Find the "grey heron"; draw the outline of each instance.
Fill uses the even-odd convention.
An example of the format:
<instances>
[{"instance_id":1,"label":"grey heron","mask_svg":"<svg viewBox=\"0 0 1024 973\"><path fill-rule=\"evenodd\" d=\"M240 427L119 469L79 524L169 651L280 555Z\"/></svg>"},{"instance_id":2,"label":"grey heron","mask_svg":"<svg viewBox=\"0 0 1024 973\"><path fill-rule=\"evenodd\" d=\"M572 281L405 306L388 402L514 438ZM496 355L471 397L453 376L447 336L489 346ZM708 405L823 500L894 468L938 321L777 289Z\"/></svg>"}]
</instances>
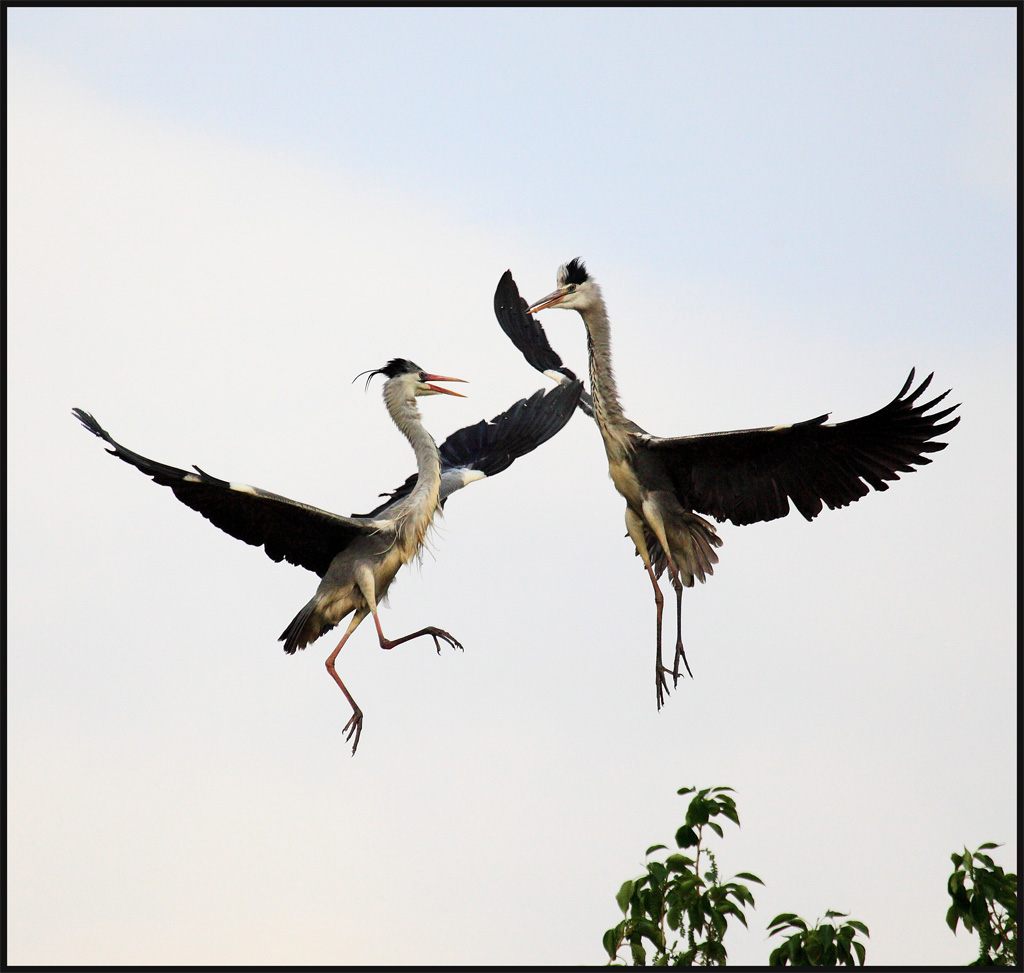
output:
<instances>
[{"instance_id":1,"label":"grey heron","mask_svg":"<svg viewBox=\"0 0 1024 973\"><path fill-rule=\"evenodd\" d=\"M604 442L611 479L626 502L625 525L654 587L657 616L656 695L659 709L669 688L661 655L663 597L657 580L666 570L677 595L677 633L672 686L678 684L680 659L689 673L681 636L681 591L712 574L722 541L708 517L741 525L777 519L789 513L791 503L809 521L827 505L831 510L848 505L874 490L885 491L889 482L931 461L926 455L946 448L935 438L956 426L959 416L941 423L958 405L927 413L948 395L948 391L921 405L915 403L933 379L930 374L913 392L914 369L893 401L874 413L841 423L827 423L828 414L794 424L668 438L651 435L623 414L612 370L608 313L599 288L579 257L559 267L556 290L528 307L507 271L494 298L497 320L531 365L562 384L577 380L549 345L543 328L531 314L551 307L577 311L582 317L587 336L591 393L581 395L577 406L595 419Z\"/></svg>"},{"instance_id":2,"label":"grey heron","mask_svg":"<svg viewBox=\"0 0 1024 973\"><path fill-rule=\"evenodd\" d=\"M85 427L111 447L108 452L172 489L177 498L232 536L263 549L273 561L285 560L315 572L322 579L317 590L280 636L285 652L292 655L353 614L344 635L326 661L326 667L353 709L352 716L343 731L356 753L364 715L335 669L336 657L367 614L373 615L381 648L389 649L418 637L431 636L439 654L442 642L461 649L458 639L433 625L396 639L386 639L376 610L400 568L419 554L436 511L451 494L471 482L503 471L517 458L539 446L562 428L574 411L582 385L569 383L546 392L542 389L492 419L456 431L439 448L422 424L415 398L442 393L461 395L432 383L463 381L427 373L411 361L395 358L384 367L370 372L367 384L377 373L386 377L382 395L390 416L416 452L417 471L370 513L345 517L253 487L213 477L197 467L190 472L150 460L119 445L91 414L77 408L72 411Z\"/></svg>"}]
</instances>

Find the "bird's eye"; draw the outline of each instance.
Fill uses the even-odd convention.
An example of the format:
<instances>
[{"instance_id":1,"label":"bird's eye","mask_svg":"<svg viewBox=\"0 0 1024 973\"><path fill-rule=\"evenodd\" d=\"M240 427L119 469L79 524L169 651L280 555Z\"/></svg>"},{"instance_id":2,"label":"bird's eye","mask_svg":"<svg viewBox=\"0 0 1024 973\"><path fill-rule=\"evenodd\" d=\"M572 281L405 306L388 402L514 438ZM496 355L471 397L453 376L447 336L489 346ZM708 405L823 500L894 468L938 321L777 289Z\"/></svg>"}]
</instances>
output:
<instances>
[{"instance_id":1,"label":"bird's eye","mask_svg":"<svg viewBox=\"0 0 1024 973\"><path fill-rule=\"evenodd\" d=\"M573 293L576 289L577 284L569 284L566 289L568 293Z\"/></svg>"},{"instance_id":2,"label":"bird's eye","mask_svg":"<svg viewBox=\"0 0 1024 973\"><path fill-rule=\"evenodd\" d=\"M426 373L422 371L419 374L419 381L421 382L425 382L426 380Z\"/></svg>"}]
</instances>

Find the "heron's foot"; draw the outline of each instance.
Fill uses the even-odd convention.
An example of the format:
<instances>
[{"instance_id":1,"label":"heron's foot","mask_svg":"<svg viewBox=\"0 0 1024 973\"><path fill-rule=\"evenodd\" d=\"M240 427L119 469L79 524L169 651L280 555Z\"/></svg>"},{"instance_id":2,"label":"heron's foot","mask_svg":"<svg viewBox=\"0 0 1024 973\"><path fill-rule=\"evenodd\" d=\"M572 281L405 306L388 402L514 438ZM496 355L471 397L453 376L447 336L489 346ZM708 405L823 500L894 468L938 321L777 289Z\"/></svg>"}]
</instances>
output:
<instances>
[{"instance_id":1,"label":"heron's foot","mask_svg":"<svg viewBox=\"0 0 1024 973\"><path fill-rule=\"evenodd\" d=\"M682 661L691 679L694 679L686 658L682 640L677 640L673 669L673 687L676 686L681 675L679 668L679 662Z\"/></svg>"},{"instance_id":2,"label":"heron's foot","mask_svg":"<svg viewBox=\"0 0 1024 973\"><path fill-rule=\"evenodd\" d=\"M443 630L432 628L427 630L429 634L433 637L438 656L441 654L441 645L438 639L443 639L454 648L464 651L464 647L455 637Z\"/></svg>"},{"instance_id":3,"label":"heron's foot","mask_svg":"<svg viewBox=\"0 0 1024 973\"><path fill-rule=\"evenodd\" d=\"M664 697L670 692L666 676L672 671L668 669L659 661L656 665L656 686L657 708L659 711L664 704Z\"/></svg>"},{"instance_id":4,"label":"heron's foot","mask_svg":"<svg viewBox=\"0 0 1024 973\"><path fill-rule=\"evenodd\" d=\"M345 726L343 730L347 741L352 741L352 754L355 754L358 744L361 732L363 720L363 712L357 707L356 707L351 718Z\"/></svg>"}]
</instances>

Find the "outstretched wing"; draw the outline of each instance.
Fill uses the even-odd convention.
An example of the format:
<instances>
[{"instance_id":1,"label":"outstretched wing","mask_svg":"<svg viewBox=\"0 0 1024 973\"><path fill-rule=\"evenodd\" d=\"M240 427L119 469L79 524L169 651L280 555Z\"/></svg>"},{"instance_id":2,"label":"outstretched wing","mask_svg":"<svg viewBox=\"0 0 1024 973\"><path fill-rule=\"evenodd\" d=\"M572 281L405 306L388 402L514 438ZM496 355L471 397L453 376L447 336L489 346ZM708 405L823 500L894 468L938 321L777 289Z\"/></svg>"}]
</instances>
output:
<instances>
[{"instance_id":1,"label":"outstretched wing","mask_svg":"<svg viewBox=\"0 0 1024 973\"><path fill-rule=\"evenodd\" d=\"M671 477L680 503L692 510L740 525L776 519L789 513L789 499L806 519L813 519L826 504L831 510L850 504L874 489L882 491L901 474L932 461L925 454L942 450L948 444L934 440L958 424L959 416L941 423L958 405L927 414L949 391L924 404L914 405L931 381L931 374L909 395L914 376L913 368L900 393L887 405L873 414L837 424L826 424L828 414L792 425L675 438L637 437L638 449L650 449L652 459L660 460Z\"/></svg>"},{"instance_id":2,"label":"outstretched wing","mask_svg":"<svg viewBox=\"0 0 1024 973\"><path fill-rule=\"evenodd\" d=\"M528 398L520 400L496 417L463 428L450 435L439 448L442 475L440 496L441 504L454 492L472 482L504 471L518 458L535 449L561 430L573 413L582 391L582 384L574 379L547 391L541 389ZM388 500L364 516L369 518L380 516L393 504L408 495L414 487L416 476L412 475L398 488L388 495Z\"/></svg>"},{"instance_id":3,"label":"outstretched wing","mask_svg":"<svg viewBox=\"0 0 1024 973\"><path fill-rule=\"evenodd\" d=\"M520 295L509 269L500 278L494 297L494 311L499 324L530 365L558 383L569 383L577 381L575 373L565 365L549 343L543 328L538 320L527 312L528 304ZM579 408L588 415L593 416L592 396L582 390L578 401Z\"/></svg>"},{"instance_id":4,"label":"outstretched wing","mask_svg":"<svg viewBox=\"0 0 1024 973\"><path fill-rule=\"evenodd\" d=\"M212 476L195 467L193 473L153 461L129 450L114 441L91 414L75 407L72 412L88 430L112 447L108 452L150 476L158 484L170 487L180 501L199 512L216 526L232 536L254 546L262 546L273 561L286 560L323 576L335 556L359 536L374 531L373 524L357 518L348 518L247 485L229 482Z\"/></svg>"}]
</instances>

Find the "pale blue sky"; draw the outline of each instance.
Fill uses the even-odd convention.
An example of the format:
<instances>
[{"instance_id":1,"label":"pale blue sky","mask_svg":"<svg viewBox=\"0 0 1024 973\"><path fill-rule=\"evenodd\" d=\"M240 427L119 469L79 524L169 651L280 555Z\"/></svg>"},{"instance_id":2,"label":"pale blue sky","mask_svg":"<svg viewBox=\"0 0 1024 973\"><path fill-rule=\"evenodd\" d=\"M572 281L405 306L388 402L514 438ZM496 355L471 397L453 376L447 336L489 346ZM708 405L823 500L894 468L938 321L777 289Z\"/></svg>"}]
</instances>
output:
<instances>
[{"instance_id":1,"label":"pale blue sky","mask_svg":"<svg viewBox=\"0 0 1024 973\"><path fill-rule=\"evenodd\" d=\"M678 786L733 785L743 823L716 850L722 871L752 870L766 880L747 932L730 933L732 961L763 962L766 924L777 912L849 911L870 925L869 963L966 963L975 944L944 927L950 851L994 839L1007 864L1016 856L1016 513L1016 11L1002 10L745 11L8 10L9 959L13 963L601 963L600 934L617 920L614 893L652 843L669 841L685 810ZM425 402L424 419L436 436L495 413L541 385L492 320L491 293L507 267L531 300L550 291L559 262L586 258L609 303L622 401L640 424L665 435L870 412L891 399L913 365L962 402L963 420L934 464L843 511L740 529L727 525L715 578L684 598L684 636L694 674L657 714L650 680L654 612L593 427L578 415L554 441L501 476L454 497L423 567L401 575L381 619L389 635L436 623L467 645L457 657L415 644L382 654L369 628L353 637L339 663L367 718L358 756L350 758L341 733L347 708L322 666L336 634L287 659L275 639L317 581L228 537L103 450L69 415L86 407L128 448L349 513L403 480L413 460L378 401L350 379L398 354L471 381L469 400ZM567 363L585 372L585 345L576 315L547 311L542 320Z\"/></svg>"}]
</instances>

